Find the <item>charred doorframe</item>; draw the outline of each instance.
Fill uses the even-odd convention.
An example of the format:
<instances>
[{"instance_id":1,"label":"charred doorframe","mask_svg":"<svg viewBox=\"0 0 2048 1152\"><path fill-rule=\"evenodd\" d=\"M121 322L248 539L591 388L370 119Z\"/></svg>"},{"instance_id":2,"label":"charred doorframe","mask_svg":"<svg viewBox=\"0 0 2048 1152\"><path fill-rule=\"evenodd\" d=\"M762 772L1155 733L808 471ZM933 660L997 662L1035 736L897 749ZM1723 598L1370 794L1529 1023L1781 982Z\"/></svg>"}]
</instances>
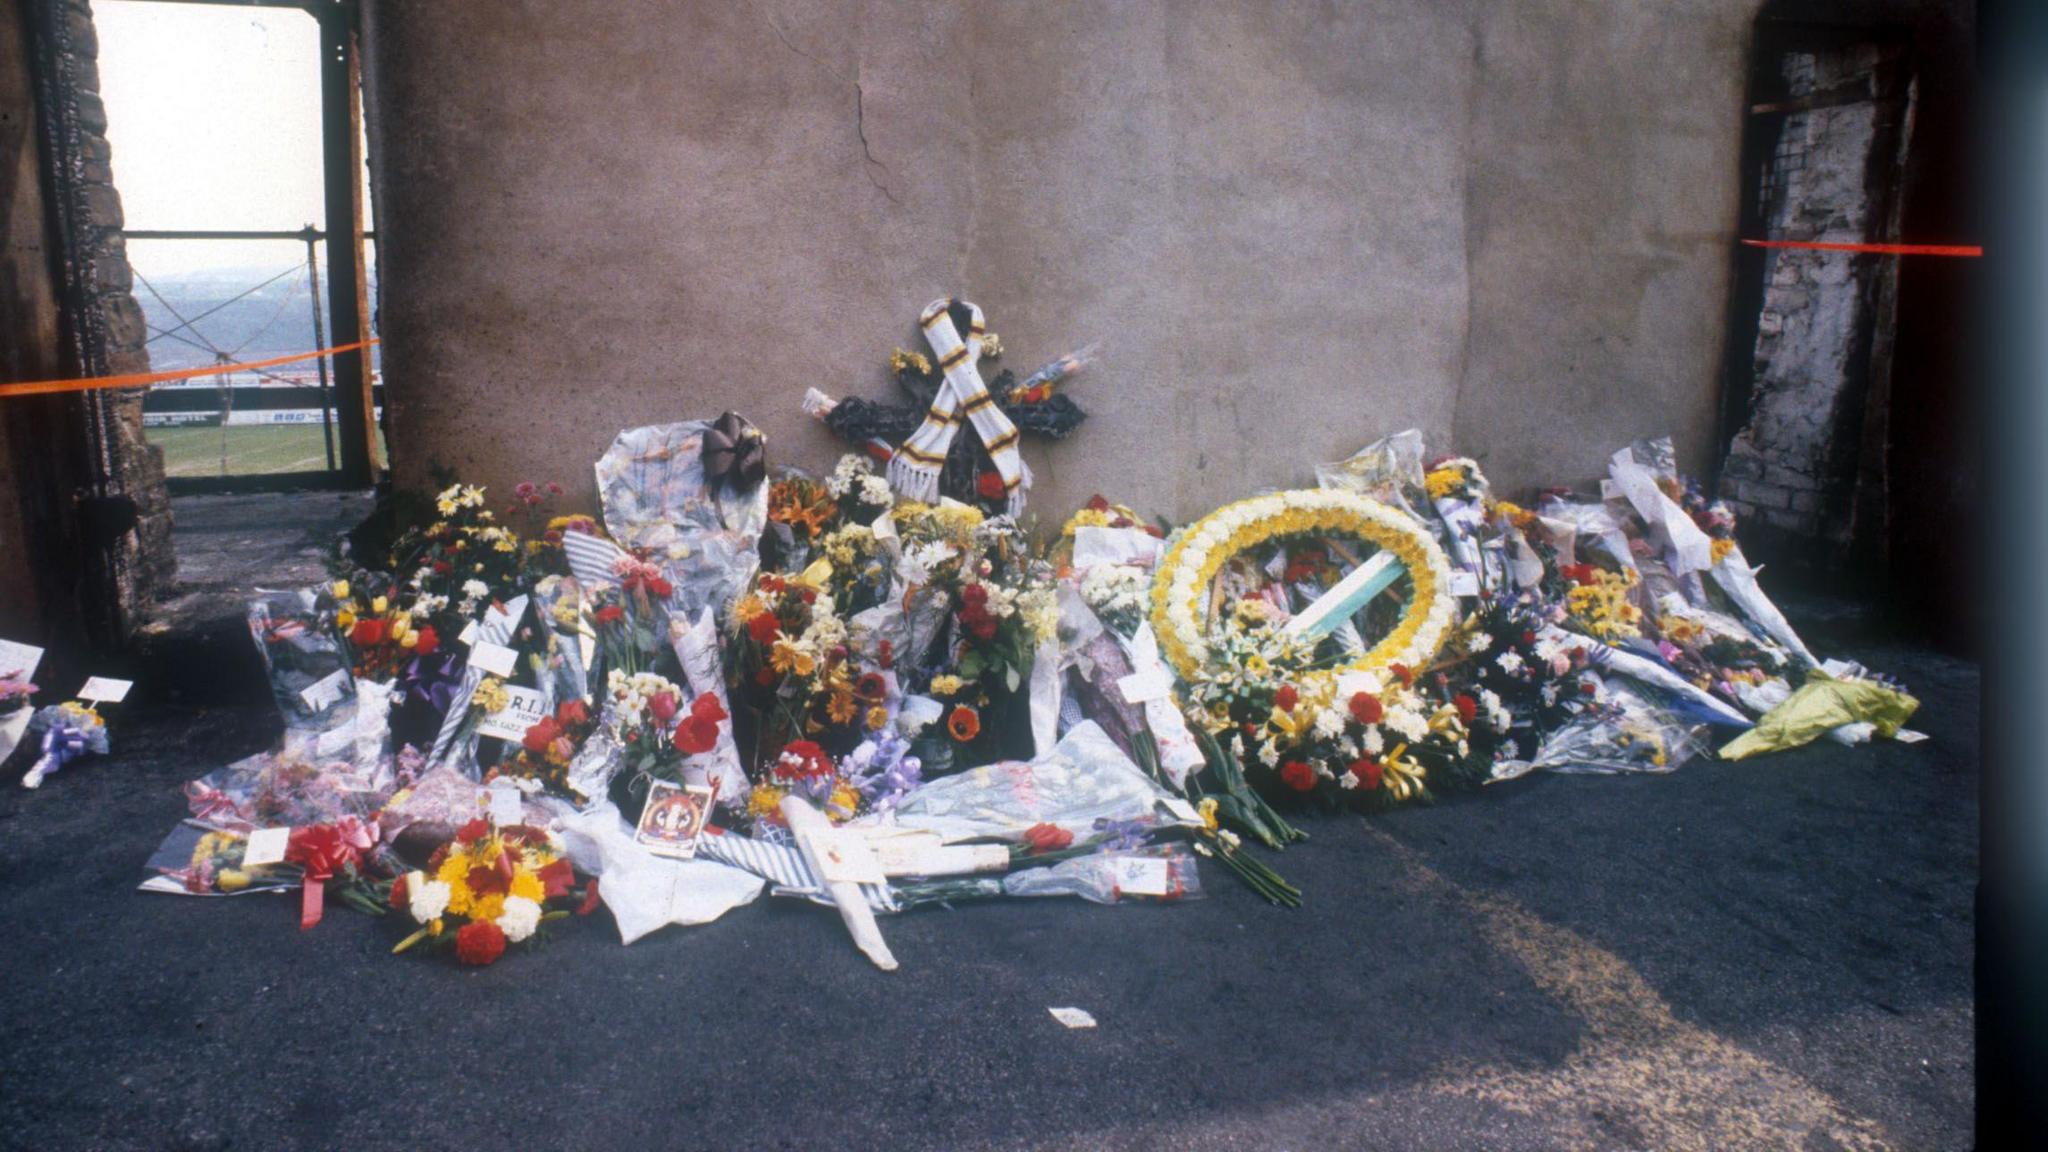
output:
<instances>
[{"instance_id":1,"label":"charred doorframe","mask_svg":"<svg viewBox=\"0 0 2048 1152\"><path fill-rule=\"evenodd\" d=\"M1771 205L1763 193L1789 119L1797 114L1862 103L1898 110L1901 124L1891 145L1873 148L1865 185L1874 192L1864 240L1896 240L1904 194L1905 149L1910 137L1914 82L1913 29L1894 20L1844 17L1829 20L1825 7L1800 0L1786 0L1758 18L1749 55L1745 125L1740 160L1740 205L1736 245L1732 254L1731 299L1724 356L1715 463L1717 479L1725 484L1731 447L1755 415L1760 324L1769 292L1770 251L1741 244L1739 238L1773 239ZM1869 330L1855 348L1848 372L1862 381L1864 393L1838 433L1858 458L1852 482L1853 550L1882 546L1883 524L1864 524L1865 517L1882 517L1884 418L1891 375L1891 333L1896 287L1895 268L1872 279L1873 290L1862 311L1858 331ZM1792 96L1782 68L1794 54L1819 55L1867 46L1890 58L1879 63L1869 82ZM1873 403L1878 407L1876 422L1863 422ZM1879 261L1888 257L1857 256L1856 261Z\"/></svg>"},{"instance_id":2,"label":"charred doorframe","mask_svg":"<svg viewBox=\"0 0 2048 1152\"><path fill-rule=\"evenodd\" d=\"M366 341L370 336L364 230L362 130L359 4L354 0L148 0L146 2L298 10L312 16L320 27L323 193L328 270L327 327L331 344L338 346ZM369 487L377 481L383 466L379 452L368 356L360 349L332 357L338 458L334 471L172 479L173 492L200 492Z\"/></svg>"}]
</instances>

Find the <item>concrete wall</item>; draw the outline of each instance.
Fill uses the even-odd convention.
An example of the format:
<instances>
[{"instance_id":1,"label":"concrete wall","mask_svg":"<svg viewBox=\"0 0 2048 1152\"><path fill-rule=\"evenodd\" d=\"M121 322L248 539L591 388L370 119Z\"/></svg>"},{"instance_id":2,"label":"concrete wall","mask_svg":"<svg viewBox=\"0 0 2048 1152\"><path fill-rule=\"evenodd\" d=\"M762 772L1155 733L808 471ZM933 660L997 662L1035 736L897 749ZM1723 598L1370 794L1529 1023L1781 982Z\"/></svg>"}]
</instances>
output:
<instances>
[{"instance_id":1,"label":"concrete wall","mask_svg":"<svg viewBox=\"0 0 2048 1152\"><path fill-rule=\"evenodd\" d=\"M1308 482L1312 466L1407 425L1480 458L1503 487L1587 479L1630 437L1670 431L1693 468L1711 452L1741 125L1744 47L1756 0L1516 0L1512 3L1381 0L1344 4L745 2L570 5L522 0L368 4L367 43L393 457L401 484L425 484L435 464L492 485L557 478L588 501L591 463L619 427L741 409L770 433L773 458L824 467L836 447L797 407L805 387L888 399L883 362L930 298L960 292L982 304L1020 372L1087 340L1108 340L1101 368L1074 392L1093 417L1070 441L1025 449L1040 478L1033 506L1056 517L1097 491L1180 517L1265 486Z\"/></svg>"}]
</instances>

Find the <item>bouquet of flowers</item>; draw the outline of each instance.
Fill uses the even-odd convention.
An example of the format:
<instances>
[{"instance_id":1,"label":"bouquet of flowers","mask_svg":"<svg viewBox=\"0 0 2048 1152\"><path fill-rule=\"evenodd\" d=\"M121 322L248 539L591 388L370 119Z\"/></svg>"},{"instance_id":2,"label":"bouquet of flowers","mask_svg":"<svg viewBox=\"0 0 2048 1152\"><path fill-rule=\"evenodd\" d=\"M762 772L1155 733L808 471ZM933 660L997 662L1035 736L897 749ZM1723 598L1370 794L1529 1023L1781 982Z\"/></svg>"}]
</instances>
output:
<instances>
[{"instance_id":1,"label":"bouquet of flowers","mask_svg":"<svg viewBox=\"0 0 2048 1152\"><path fill-rule=\"evenodd\" d=\"M547 909L548 903L569 895L574 883L573 868L563 856L559 841L545 830L523 825L495 828L481 818L467 824L429 860L427 868L398 877L386 897L390 909L409 918L418 928L392 949L396 954L421 944L452 947L461 964L483 966L497 962L508 946L534 939L544 923L566 916L566 911Z\"/></svg>"}]
</instances>

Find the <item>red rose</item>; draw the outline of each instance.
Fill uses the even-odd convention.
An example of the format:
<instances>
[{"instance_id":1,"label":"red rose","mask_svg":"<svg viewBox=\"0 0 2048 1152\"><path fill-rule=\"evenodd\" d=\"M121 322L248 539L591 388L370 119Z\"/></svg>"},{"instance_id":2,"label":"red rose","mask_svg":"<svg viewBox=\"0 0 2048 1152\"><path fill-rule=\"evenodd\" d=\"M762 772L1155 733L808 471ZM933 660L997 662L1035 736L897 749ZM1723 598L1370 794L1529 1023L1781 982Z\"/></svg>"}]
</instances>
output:
<instances>
[{"instance_id":1,"label":"red rose","mask_svg":"<svg viewBox=\"0 0 2048 1152\"><path fill-rule=\"evenodd\" d=\"M1369 725L1378 723L1383 718L1384 710L1380 700L1368 693L1361 691L1353 695L1349 702L1349 710L1354 719L1360 724Z\"/></svg>"},{"instance_id":2,"label":"red rose","mask_svg":"<svg viewBox=\"0 0 2048 1152\"><path fill-rule=\"evenodd\" d=\"M747 621L747 629L756 643L764 646L772 643L779 634L779 624L774 614L763 612Z\"/></svg>"},{"instance_id":3,"label":"red rose","mask_svg":"<svg viewBox=\"0 0 2048 1152\"><path fill-rule=\"evenodd\" d=\"M406 875L400 875L393 884L388 897L390 907L395 910L406 910L409 906L409 889Z\"/></svg>"},{"instance_id":4,"label":"red rose","mask_svg":"<svg viewBox=\"0 0 2048 1152\"><path fill-rule=\"evenodd\" d=\"M963 604L976 608L981 608L986 605L988 598L987 588L983 585L978 583L965 585L962 589L960 597Z\"/></svg>"},{"instance_id":5,"label":"red rose","mask_svg":"<svg viewBox=\"0 0 2048 1152\"><path fill-rule=\"evenodd\" d=\"M669 597L673 591L672 583L659 575L647 577L644 583L646 590L656 597L665 598Z\"/></svg>"},{"instance_id":6,"label":"red rose","mask_svg":"<svg viewBox=\"0 0 2048 1152\"><path fill-rule=\"evenodd\" d=\"M711 751L716 746L718 731L717 721L693 715L677 726L673 739L674 746L686 755L695 755Z\"/></svg>"},{"instance_id":7,"label":"red rose","mask_svg":"<svg viewBox=\"0 0 2048 1152\"><path fill-rule=\"evenodd\" d=\"M538 755L544 753L548 747L561 733L561 725L554 718L544 718L528 728L522 740L522 746L528 751Z\"/></svg>"},{"instance_id":8,"label":"red rose","mask_svg":"<svg viewBox=\"0 0 2048 1152\"><path fill-rule=\"evenodd\" d=\"M710 693L700 695L693 700L691 706L691 714L693 718L700 719L715 723L727 719L728 715L716 696Z\"/></svg>"},{"instance_id":9,"label":"red rose","mask_svg":"<svg viewBox=\"0 0 2048 1152\"><path fill-rule=\"evenodd\" d=\"M488 966L501 957L505 950L507 942L504 933L493 921L473 921L464 925L457 933L456 944L457 958L464 964L475 966Z\"/></svg>"},{"instance_id":10,"label":"red rose","mask_svg":"<svg viewBox=\"0 0 2048 1152\"><path fill-rule=\"evenodd\" d=\"M984 615L969 626L970 633L977 639L983 641L988 641L994 638L998 630L998 623L995 617Z\"/></svg>"},{"instance_id":11,"label":"red rose","mask_svg":"<svg viewBox=\"0 0 2048 1152\"><path fill-rule=\"evenodd\" d=\"M413 650L416 656L429 656L438 649L439 642L437 632L430 626L423 626L416 631L416 642Z\"/></svg>"},{"instance_id":12,"label":"red rose","mask_svg":"<svg viewBox=\"0 0 2048 1152\"><path fill-rule=\"evenodd\" d=\"M387 621L380 619L363 619L356 622L349 635L350 642L358 648L368 648L383 643L387 637L389 625Z\"/></svg>"},{"instance_id":13,"label":"red rose","mask_svg":"<svg viewBox=\"0 0 2048 1152\"><path fill-rule=\"evenodd\" d=\"M1477 712L1477 703L1471 696L1461 693L1454 697L1452 702L1462 722L1469 726L1475 719Z\"/></svg>"},{"instance_id":14,"label":"red rose","mask_svg":"<svg viewBox=\"0 0 2048 1152\"><path fill-rule=\"evenodd\" d=\"M1283 684L1277 691L1275 695L1275 704L1280 710L1291 713L1299 702L1299 694L1297 688L1291 684Z\"/></svg>"},{"instance_id":15,"label":"red rose","mask_svg":"<svg viewBox=\"0 0 2048 1152\"><path fill-rule=\"evenodd\" d=\"M674 718L678 711L679 701L674 692L662 691L651 697L648 702L649 711L659 723L665 725Z\"/></svg>"},{"instance_id":16,"label":"red rose","mask_svg":"<svg viewBox=\"0 0 2048 1152\"><path fill-rule=\"evenodd\" d=\"M1007 490L1004 480L998 472L990 471L981 473L977 480L977 492L983 499L998 500L1005 498Z\"/></svg>"},{"instance_id":17,"label":"red rose","mask_svg":"<svg viewBox=\"0 0 2048 1152\"><path fill-rule=\"evenodd\" d=\"M1378 789L1382 782L1382 767L1378 762L1368 759L1361 759L1349 765L1349 771L1356 779L1361 787L1370 790Z\"/></svg>"},{"instance_id":18,"label":"red rose","mask_svg":"<svg viewBox=\"0 0 2048 1152\"><path fill-rule=\"evenodd\" d=\"M589 722L589 713L587 704L582 699L571 699L558 705L556 719L562 726L579 725Z\"/></svg>"},{"instance_id":19,"label":"red rose","mask_svg":"<svg viewBox=\"0 0 2048 1152\"><path fill-rule=\"evenodd\" d=\"M616 604L608 604L598 609L594 616L595 623L606 624L622 620L624 615L623 607Z\"/></svg>"},{"instance_id":20,"label":"red rose","mask_svg":"<svg viewBox=\"0 0 2048 1152\"><path fill-rule=\"evenodd\" d=\"M1306 763L1298 761L1288 761L1282 765L1280 772L1281 778L1286 785L1294 790L1304 792L1312 790L1316 786L1317 775L1314 769Z\"/></svg>"},{"instance_id":21,"label":"red rose","mask_svg":"<svg viewBox=\"0 0 2048 1152\"><path fill-rule=\"evenodd\" d=\"M1071 832L1057 825L1049 823L1038 823L1025 831L1025 840L1034 854L1060 850L1069 847L1075 838Z\"/></svg>"}]
</instances>

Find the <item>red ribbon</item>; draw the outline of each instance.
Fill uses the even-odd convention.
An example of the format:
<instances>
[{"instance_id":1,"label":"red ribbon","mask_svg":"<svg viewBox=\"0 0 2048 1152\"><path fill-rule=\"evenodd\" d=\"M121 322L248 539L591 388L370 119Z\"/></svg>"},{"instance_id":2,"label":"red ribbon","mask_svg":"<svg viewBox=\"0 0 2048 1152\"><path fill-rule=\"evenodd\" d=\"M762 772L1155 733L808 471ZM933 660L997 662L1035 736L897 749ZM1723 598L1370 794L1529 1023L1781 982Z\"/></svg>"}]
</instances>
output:
<instances>
[{"instance_id":1,"label":"red ribbon","mask_svg":"<svg viewBox=\"0 0 2048 1152\"><path fill-rule=\"evenodd\" d=\"M1741 243L1747 246L1771 249L1796 249L1892 255L1924 255L1954 257L1980 257L1984 254L1981 246L1957 245L1933 245L1774 240L1743 239Z\"/></svg>"},{"instance_id":2,"label":"red ribbon","mask_svg":"<svg viewBox=\"0 0 2048 1152\"><path fill-rule=\"evenodd\" d=\"M345 869L351 869L361 862L363 852L374 845L377 834L376 826L365 824L355 816L346 816L335 822L298 827L291 831L285 860L301 865L304 870L302 889L301 930L309 929L321 920L324 910L324 890L326 882Z\"/></svg>"}]
</instances>

